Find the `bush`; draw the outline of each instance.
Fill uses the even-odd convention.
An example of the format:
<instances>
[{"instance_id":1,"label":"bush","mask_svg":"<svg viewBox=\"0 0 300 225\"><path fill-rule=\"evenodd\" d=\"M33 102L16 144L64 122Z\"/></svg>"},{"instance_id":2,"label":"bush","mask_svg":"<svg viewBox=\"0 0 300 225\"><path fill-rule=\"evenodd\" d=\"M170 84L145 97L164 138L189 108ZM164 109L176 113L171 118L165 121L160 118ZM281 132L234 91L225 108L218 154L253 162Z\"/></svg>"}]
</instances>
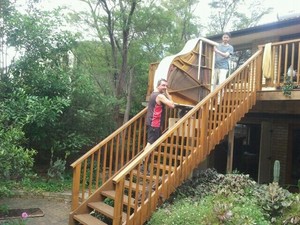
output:
<instances>
[{"instance_id":1,"label":"bush","mask_svg":"<svg viewBox=\"0 0 300 225\"><path fill-rule=\"evenodd\" d=\"M253 224L266 225L272 224L281 225L300 225L300 195L294 195L282 188L276 183L272 183L268 185L259 185L251 179L247 175L239 174L217 175L215 170L209 170L195 174L193 180L189 180L177 189L176 194L172 196L172 201L167 201L153 215L147 225L180 225L184 224L199 225L255 225ZM205 194L201 193L202 190Z\"/></svg>"},{"instance_id":2,"label":"bush","mask_svg":"<svg viewBox=\"0 0 300 225\"><path fill-rule=\"evenodd\" d=\"M276 223L276 224L281 225L291 225L300 224L300 194L296 194L292 196L292 202L290 206L283 209L281 217L280 216Z\"/></svg>"},{"instance_id":3,"label":"bush","mask_svg":"<svg viewBox=\"0 0 300 225\"><path fill-rule=\"evenodd\" d=\"M256 192L258 203L262 208L265 212L266 214L269 218L271 222L276 222L277 218L281 217L284 211L285 210L289 208L293 202L293 198L291 193L284 189L279 186L277 182L273 182L268 185L261 185L257 190L257 194Z\"/></svg>"},{"instance_id":4,"label":"bush","mask_svg":"<svg viewBox=\"0 0 300 225\"><path fill-rule=\"evenodd\" d=\"M12 195L12 191L11 190L6 184L0 183L0 199L4 197L10 197Z\"/></svg>"},{"instance_id":5,"label":"bush","mask_svg":"<svg viewBox=\"0 0 300 225\"><path fill-rule=\"evenodd\" d=\"M177 198L180 197L187 198L185 197L196 198L202 198L212 193L216 185L220 183L224 179L224 175L220 174L219 175L215 169L208 169L206 170L200 170L196 171L193 173L193 177L187 181L182 185L178 188L177 187L176 191L169 200L172 200L173 197Z\"/></svg>"},{"instance_id":6,"label":"bush","mask_svg":"<svg viewBox=\"0 0 300 225\"><path fill-rule=\"evenodd\" d=\"M29 150L24 148L19 145L20 141L23 137L23 133L20 129L16 128L7 129L6 131L0 128L0 179L17 180L21 179L31 172L33 166L34 160L33 158L36 153L37 152L33 150Z\"/></svg>"},{"instance_id":7,"label":"bush","mask_svg":"<svg viewBox=\"0 0 300 225\"><path fill-rule=\"evenodd\" d=\"M186 224L193 225L200 224L201 219L201 215L208 213L209 209L207 208L203 208L201 209L206 211L204 212L200 211L199 207L195 203L188 199L182 199L178 201L176 201L174 205L167 205L166 204L164 208L158 210L151 218L151 220L146 224L151 225L179 225Z\"/></svg>"},{"instance_id":8,"label":"bush","mask_svg":"<svg viewBox=\"0 0 300 225\"><path fill-rule=\"evenodd\" d=\"M254 225L252 224L266 225L270 224L265 219L262 210L252 202L242 202L233 195L226 197L220 195L215 196L208 196L200 201L196 202L188 198L177 201L172 205L165 205L165 207L160 209L152 216L150 221L146 224L151 225L180 225L184 224L195 225L217 224L232 225Z\"/></svg>"}]
</instances>

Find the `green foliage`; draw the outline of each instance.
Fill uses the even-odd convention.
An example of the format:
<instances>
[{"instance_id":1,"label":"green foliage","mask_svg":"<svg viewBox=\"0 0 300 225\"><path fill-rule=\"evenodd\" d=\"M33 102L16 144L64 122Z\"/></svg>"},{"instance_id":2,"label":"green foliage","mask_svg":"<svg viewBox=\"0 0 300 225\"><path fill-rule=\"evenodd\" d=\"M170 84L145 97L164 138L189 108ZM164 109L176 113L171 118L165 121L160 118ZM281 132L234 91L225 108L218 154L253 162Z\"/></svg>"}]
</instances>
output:
<instances>
[{"instance_id":1,"label":"green foliage","mask_svg":"<svg viewBox=\"0 0 300 225\"><path fill-rule=\"evenodd\" d=\"M28 216L29 215L25 212L23 212L20 216L20 218L16 218L5 220L3 220L5 221L0 224L4 225L25 225L27 224L27 220L26 220ZM0 214L1 212L1 207L0 209ZM5 212L8 213L8 211ZM5 216L5 213L4 214Z\"/></svg>"},{"instance_id":2,"label":"green foliage","mask_svg":"<svg viewBox=\"0 0 300 225\"><path fill-rule=\"evenodd\" d=\"M254 26L258 24L263 17L271 12L273 8L264 7L262 0L249 1L239 0L212 0L209 4L212 10L207 27L208 29L209 35L218 34L222 33L226 31L231 31L238 30Z\"/></svg>"},{"instance_id":3,"label":"green foliage","mask_svg":"<svg viewBox=\"0 0 300 225\"><path fill-rule=\"evenodd\" d=\"M1 181L0 184L0 198L7 197L9 197L13 195L15 191L22 191L31 193L52 192L59 192L70 191L72 186L72 181L71 177L65 176L63 180L58 181L53 179L50 180L45 177L39 176L32 176L24 178L22 180L18 181Z\"/></svg>"},{"instance_id":4,"label":"green foliage","mask_svg":"<svg viewBox=\"0 0 300 225\"><path fill-rule=\"evenodd\" d=\"M57 159L53 164L51 161L50 168L48 170L47 174L50 178L54 179L58 179L63 180L64 178L63 176L65 171L66 161L67 160L61 159Z\"/></svg>"},{"instance_id":5,"label":"green foliage","mask_svg":"<svg viewBox=\"0 0 300 225\"><path fill-rule=\"evenodd\" d=\"M174 205L165 205L159 210L154 214L152 216L150 220L147 224L150 225L159 225L157 224L172 225L170 224L177 225L188 224L192 225L196 224L200 224L201 218L199 217L203 212L199 211L199 208L191 201L187 199L181 199L174 203ZM208 212L206 211L206 209L204 213Z\"/></svg>"},{"instance_id":6,"label":"green foliage","mask_svg":"<svg viewBox=\"0 0 300 225\"><path fill-rule=\"evenodd\" d=\"M291 193L279 186L277 182L273 182L268 185L263 185L258 189L257 190L257 197L259 204L263 209L266 213L272 222L275 222L277 218L281 216L284 210L285 209L289 207L292 203L293 202Z\"/></svg>"},{"instance_id":7,"label":"green foliage","mask_svg":"<svg viewBox=\"0 0 300 225\"><path fill-rule=\"evenodd\" d=\"M33 156L35 153L35 151L25 150L22 148L15 147L11 147L9 151L5 151L3 148L0 152L0 158L1 164L0 168L1 172L0 174L1 178L8 179L20 179L30 172L33 166Z\"/></svg>"},{"instance_id":8,"label":"green foliage","mask_svg":"<svg viewBox=\"0 0 300 225\"><path fill-rule=\"evenodd\" d=\"M21 220L22 221L16 220L18 221L14 220L8 220L10 221L5 221L5 222L1 224L6 225L25 225L26 223Z\"/></svg>"},{"instance_id":9,"label":"green foliage","mask_svg":"<svg viewBox=\"0 0 300 225\"><path fill-rule=\"evenodd\" d=\"M237 199L232 195L225 197L220 195L218 196L207 196L203 199L196 202L188 198L178 200L172 205L166 205L155 213L147 224L150 225L156 225L160 224L169 225L176 225L189 224L193 225L202 224L214 224L235 225L239 224L243 225L250 224L248 225L256 224L265 225L269 224L264 218L263 212L254 203L250 202L241 201Z\"/></svg>"},{"instance_id":10,"label":"green foliage","mask_svg":"<svg viewBox=\"0 0 300 225\"><path fill-rule=\"evenodd\" d=\"M104 203L113 207L114 205L114 200L110 198L106 198L104 201Z\"/></svg>"},{"instance_id":11,"label":"green foliage","mask_svg":"<svg viewBox=\"0 0 300 225\"><path fill-rule=\"evenodd\" d=\"M9 127L8 129L2 126L1 119L0 120L0 175L0 179L10 179L17 180L21 179L27 175L31 173L34 161L33 157L36 153L36 151L23 148L19 146L19 143L23 141L24 137L24 133L17 127Z\"/></svg>"},{"instance_id":12,"label":"green foliage","mask_svg":"<svg viewBox=\"0 0 300 225\"><path fill-rule=\"evenodd\" d=\"M276 223L276 224L281 225L281 224L286 225L300 224L300 194L296 194L298 195L294 195L292 199L292 204L288 207L283 209L283 211L282 215L278 220Z\"/></svg>"},{"instance_id":13,"label":"green foliage","mask_svg":"<svg viewBox=\"0 0 300 225\"><path fill-rule=\"evenodd\" d=\"M68 177L66 177L58 182L57 180L51 180L41 177L32 177L30 178L26 178L19 182L14 184L13 188L26 191L39 193L42 192L60 192L67 191L71 190L72 184L72 179Z\"/></svg>"},{"instance_id":14,"label":"green foliage","mask_svg":"<svg viewBox=\"0 0 300 225\"><path fill-rule=\"evenodd\" d=\"M34 149L38 152L35 158L36 164L49 165L52 158L65 158L66 153L73 158L76 153L85 148L89 148L109 134L116 127L110 113L119 102L105 94L98 92L96 84L102 84L103 79L96 83L91 76L90 78L80 66L75 70L69 66L68 52L78 47L74 35L62 30L63 20L59 11L47 12L38 11L34 7L27 13L20 13L12 7L5 15L5 25L2 33L7 45L14 47L19 53L7 70L1 75L0 84L0 92L1 112L4 132L16 129L24 135L15 143L16 149ZM107 82L102 85L109 91L111 90ZM55 164L55 172L58 176L58 164ZM54 174L52 166L50 175ZM106 64L100 65L105 69Z\"/></svg>"},{"instance_id":15,"label":"green foliage","mask_svg":"<svg viewBox=\"0 0 300 225\"><path fill-rule=\"evenodd\" d=\"M185 197L197 198L201 198L206 196L207 195L211 194L217 184L218 184L224 179L224 175L220 174L219 175L215 169L209 169L205 170L196 171L193 173L193 177L187 181L183 185L176 189L175 195L172 196L187 198Z\"/></svg>"},{"instance_id":16,"label":"green foliage","mask_svg":"<svg viewBox=\"0 0 300 225\"><path fill-rule=\"evenodd\" d=\"M5 184L0 183L1 184L0 187L0 199L4 197L10 197L12 194L11 188L10 190Z\"/></svg>"},{"instance_id":17,"label":"green foliage","mask_svg":"<svg viewBox=\"0 0 300 225\"><path fill-rule=\"evenodd\" d=\"M252 180L249 176L250 175L238 174L227 174L224 178L219 184L214 187L214 191L212 192L226 196L232 194L230 193L234 193L239 196L243 196L251 194L252 190L257 186L256 182Z\"/></svg>"},{"instance_id":18,"label":"green foliage","mask_svg":"<svg viewBox=\"0 0 300 225\"><path fill-rule=\"evenodd\" d=\"M0 206L0 213L3 214L7 214L9 210L8 206L5 204L1 205Z\"/></svg>"},{"instance_id":19,"label":"green foliage","mask_svg":"<svg viewBox=\"0 0 300 225\"><path fill-rule=\"evenodd\" d=\"M286 190L279 187L277 183L272 183L268 185L258 185L246 175L240 174L230 174L218 176L214 170L209 169L206 171L202 171L194 175L195 186L190 180L182 185L180 191L185 193L178 192L172 196L172 200L164 203L151 218L147 224L150 225L162 224L166 225L197 224L201 224L246 225L250 225L257 224L261 225L278 224L299 224L300 206L299 202L300 198L299 194L294 196ZM207 194L200 194L202 189ZM212 186L207 190L203 187ZM201 190L192 191L192 189L199 189ZM204 182L200 186L200 180ZM184 192L188 190L188 195Z\"/></svg>"},{"instance_id":20,"label":"green foliage","mask_svg":"<svg viewBox=\"0 0 300 225\"><path fill-rule=\"evenodd\" d=\"M291 97L291 92L294 88L293 82L289 76L288 76L286 80L281 88L284 95L288 97Z\"/></svg>"}]
</instances>

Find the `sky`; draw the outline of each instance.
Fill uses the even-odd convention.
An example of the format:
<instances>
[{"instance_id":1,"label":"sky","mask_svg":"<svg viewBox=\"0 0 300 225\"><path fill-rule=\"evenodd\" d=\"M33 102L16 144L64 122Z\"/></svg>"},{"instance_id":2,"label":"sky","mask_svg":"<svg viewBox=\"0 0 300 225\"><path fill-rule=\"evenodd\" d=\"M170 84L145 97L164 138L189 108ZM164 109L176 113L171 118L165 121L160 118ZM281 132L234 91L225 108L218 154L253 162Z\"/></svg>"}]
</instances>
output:
<instances>
[{"instance_id":1,"label":"sky","mask_svg":"<svg viewBox=\"0 0 300 225\"><path fill-rule=\"evenodd\" d=\"M299 0L263 0L264 7L273 7L273 11L269 15L265 15L259 22L257 25L259 25L273 22L278 21L278 18L285 18L289 15L300 15L300 7ZM81 11L85 9L89 11L87 4L79 0L41 0L41 7L50 10L58 6L66 6L66 7L76 11ZM196 9L195 13L200 19L199 23L205 25L207 20L210 15L210 8L208 4L212 0L199 0L198 8ZM204 28L199 35L205 35L208 29ZM224 29L231 33L230 27ZM247 12L248 8L244 8L246 14ZM245 0L246 4L250 0Z\"/></svg>"},{"instance_id":2,"label":"sky","mask_svg":"<svg viewBox=\"0 0 300 225\"><path fill-rule=\"evenodd\" d=\"M281 16L289 14L296 14L296 13L300 14L300 7L299 0L264 0L263 2L264 6L268 7L272 7L274 8L273 12L269 15L265 16L259 24L273 22L277 21L277 15ZM208 4L211 0L200 0L199 7L201 10L202 15L200 14L201 21L202 20L206 20L204 19L208 18L210 12L210 8Z\"/></svg>"},{"instance_id":3,"label":"sky","mask_svg":"<svg viewBox=\"0 0 300 225\"><path fill-rule=\"evenodd\" d=\"M278 20L277 17L283 17L289 15L300 15L300 7L299 0L264 0L263 3L265 6L274 8L273 12L269 15L266 15L259 24L274 22ZM88 10L87 5L79 0L41 0L39 4L43 10L44 9L51 10L59 6L65 6L73 10L84 10L84 9ZM200 15L200 22L205 21L208 17L210 13L210 9L208 3L212 0L200 0L199 8L196 12L199 17ZM18 0L18 4L24 4L25 0ZM244 0L247 1L249 0Z\"/></svg>"},{"instance_id":4,"label":"sky","mask_svg":"<svg viewBox=\"0 0 300 225\"><path fill-rule=\"evenodd\" d=\"M263 24L277 21L277 16L281 17L293 14L300 14L300 7L299 0L264 0L263 3L266 7L272 7L274 8L273 12L269 15L267 15L261 20L259 24ZM82 2L79 0L41 0L41 7L50 10L58 6L66 6L71 9L76 10L88 9L87 4ZM199 0L200 2L198 8L196 12L199 17L201 22L205 21L209 16L210 12L210 8L208 4L211 0ZM23 0L19 0L20 2ZM245 0L246 2L249 0Z\"/></svg>"},{"instance_id":5,"label":"sky","mask_svg":"<svg viewBox=\"0 0 300 225\"><path fill-rule=\"evenodd\" d=\"M300 14L300 7L299 0L264 0L263 2L266 6L275 8L272 14L268 15L263 19L262 23L265 23L277 21L277 15L281 16L293 13L295 14L298 13ZM83 3L78 0L41 0L43 7L48 8L50 9L59 5L65 5L70 8L75 9L83 9L86 5L87 4ZM200 16L201 20L204 20L208 17L209 13L209 8L208 3L212 0L200 0L199 6L200 10Z\"/></svg>"}]
</instances>

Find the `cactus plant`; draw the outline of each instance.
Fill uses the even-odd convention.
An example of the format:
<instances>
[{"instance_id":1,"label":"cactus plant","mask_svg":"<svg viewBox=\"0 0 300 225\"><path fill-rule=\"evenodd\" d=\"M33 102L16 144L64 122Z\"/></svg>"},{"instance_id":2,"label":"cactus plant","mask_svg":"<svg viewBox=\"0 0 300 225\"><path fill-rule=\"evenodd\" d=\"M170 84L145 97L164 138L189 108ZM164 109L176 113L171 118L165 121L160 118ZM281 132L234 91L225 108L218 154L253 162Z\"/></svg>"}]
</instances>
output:
<instances>
[{"instance_id":1,"label":"cactus plant","mask_svg":"<svg viewBox=\"0 0 300 225\"><path fill-rule=\"evenodd\" d=\"M275 160L274 164L273 173L273 182L279 183L280 171L280 162L279 160Z\"/></svg>"}]
</instances>

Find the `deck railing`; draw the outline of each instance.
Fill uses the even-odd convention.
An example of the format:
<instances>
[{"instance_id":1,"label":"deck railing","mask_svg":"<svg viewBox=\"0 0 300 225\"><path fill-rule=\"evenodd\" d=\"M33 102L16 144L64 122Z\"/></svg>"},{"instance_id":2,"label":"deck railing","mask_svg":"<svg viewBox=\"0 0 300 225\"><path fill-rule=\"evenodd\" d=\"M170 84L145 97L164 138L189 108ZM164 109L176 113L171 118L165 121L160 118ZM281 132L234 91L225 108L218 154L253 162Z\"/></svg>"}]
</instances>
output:
<instances>
[{"instance_id":1,"label":"deck railing","mask_svg":"<svg viewBox=\"0 0 300 225\"><path fill-rule=\"evenodd\" d=\"M294 87L299 87L300 83L300 74L299 70L300 66L300 39L296 39L298 40L293 40L281 42L273 43L269 45L271 46L265 45L259 46L259 48L262 48L265 52L263 60L263 64L268 62L264 61L270 59L270 68L269 72L263 71L262 82L262 87L272 87L275 89L279 89L288 82L291 82Z\"/></svg>"}]
</instances>

